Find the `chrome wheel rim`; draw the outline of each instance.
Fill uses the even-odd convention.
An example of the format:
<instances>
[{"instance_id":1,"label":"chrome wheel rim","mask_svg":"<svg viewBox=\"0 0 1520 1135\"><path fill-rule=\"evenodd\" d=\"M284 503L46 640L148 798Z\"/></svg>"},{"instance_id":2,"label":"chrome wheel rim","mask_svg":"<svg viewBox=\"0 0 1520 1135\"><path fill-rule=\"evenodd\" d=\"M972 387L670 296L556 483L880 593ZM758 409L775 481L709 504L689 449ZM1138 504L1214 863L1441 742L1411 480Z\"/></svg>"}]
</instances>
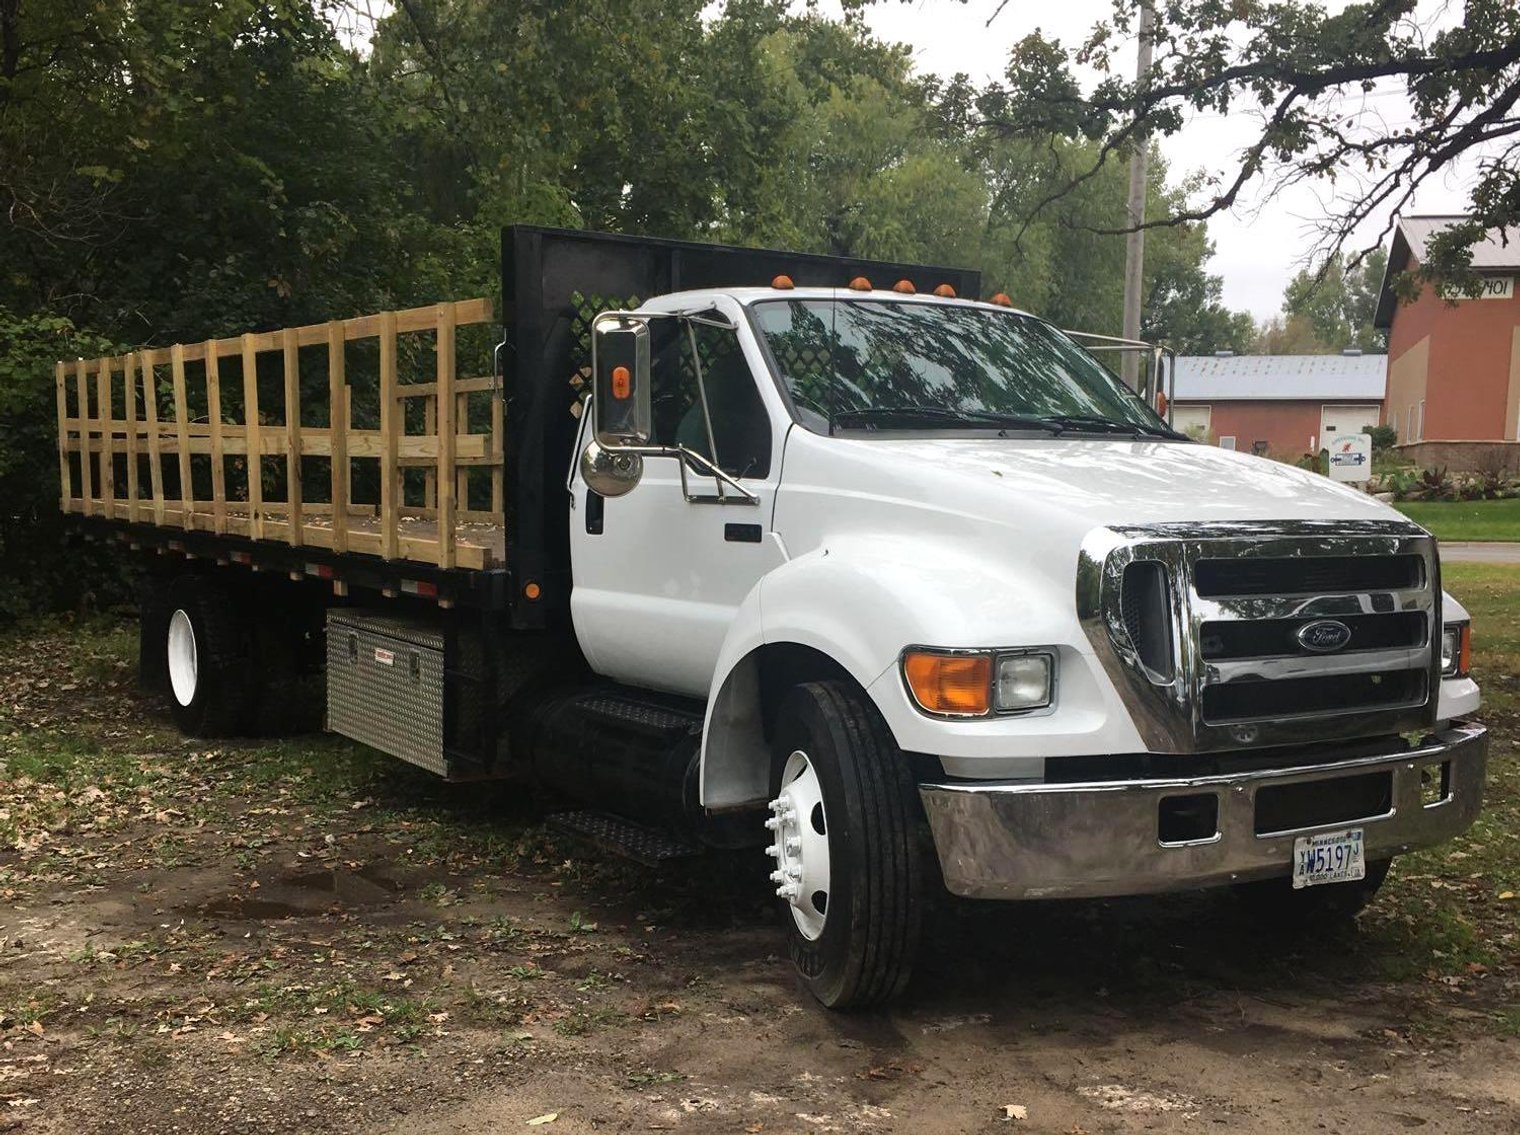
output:
<instances>
[{"instance_id":1,"label":"chrome wheel rim","mask_svg":"<svg viewBox=\"0 0 1520 1135\"><path fill-rule=\"evenodd\" d=\"M771 814L765 825L774 835L767 853L777 863L769 878L776 884L776 894L787 901L799 932L810 941L823 935L830 890L830 862L827 815L817 770L806 752L798 750L791 753L784 765L779 796L769 804Z\"/></svg>"},{"instance_id":2,"label":"chrome wheel rim","mask_svg":"<svg viewBox=\"0 0 1520 1135\"><path fill-rule=\"evenodd\" d=\"M183 609L176 609L169 620L167 644L167 657L170 681L173 694L179 705L188 708L195 695L198 672L198 657L194 631L188 614Z\"/></svg>"}]
</instances>

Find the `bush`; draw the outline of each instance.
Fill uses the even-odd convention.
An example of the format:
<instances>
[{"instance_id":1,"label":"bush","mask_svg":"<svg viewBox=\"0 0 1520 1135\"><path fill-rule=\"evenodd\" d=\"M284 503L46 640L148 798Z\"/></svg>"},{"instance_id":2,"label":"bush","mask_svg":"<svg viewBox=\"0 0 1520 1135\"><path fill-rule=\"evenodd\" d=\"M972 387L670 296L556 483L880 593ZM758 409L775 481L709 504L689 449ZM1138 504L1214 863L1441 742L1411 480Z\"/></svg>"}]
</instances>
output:
<instances>
[{"instance_id":1,"label":"bush","mask_svg":"<svg viewBox=\"0 0 1520 1135\"><path fill-rule=\"evenodd\" d=\"M1381 425L1365 426L1363 431L1370 435L1372 446L1375 453L1392 448L1397 442L1396 426L1390 425Z\"/></svg>"},{"instance_id":2,"label":"bush","mask_svg":"<svg viewBox=\"0 0 1520 1135\"><path fill-rule=\"evenodd\" d=\"M56 405L54 366L57 359L111 354L111 346L99 337L77 331L68 320L52 315L18 315L0 306L0 624L13 622L22 615L82 606L126 597L119 562L84 544L67 544L63 517L59 508Z\"/></svg>"}]
</instances>

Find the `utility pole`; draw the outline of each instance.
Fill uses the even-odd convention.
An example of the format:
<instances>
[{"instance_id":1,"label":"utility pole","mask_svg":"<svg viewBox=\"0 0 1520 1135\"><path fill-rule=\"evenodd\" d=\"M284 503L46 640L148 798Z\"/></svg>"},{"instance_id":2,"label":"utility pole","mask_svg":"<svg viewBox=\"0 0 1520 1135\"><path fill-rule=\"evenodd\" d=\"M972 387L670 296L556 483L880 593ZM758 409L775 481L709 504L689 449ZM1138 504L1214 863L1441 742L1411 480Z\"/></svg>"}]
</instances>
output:
<instances>
[{"instance_id":1,"label":"utility pole","mask_svg":"<svg viewBox=\"0 0 1520 1135\"><path fill-rule=\"evenodd\" d=\"M1123 337L1132 341L1140 337L1144 258L1144 231L1138 227L1145 221L1147 186L1148 133L1142 126L1133 135L1133 150L1130 162L1127 207L1127 224L1130 230L1127 236L1123 308ZM1152 63L1154 15L1153 0L1141 0L1140 9L1137 62L1137 87L1146 85ZM1138 390L1140 359L1138 352L1126 351L1122 353L1121 377L1127 386Z\"/></svg>"}]
</instances>

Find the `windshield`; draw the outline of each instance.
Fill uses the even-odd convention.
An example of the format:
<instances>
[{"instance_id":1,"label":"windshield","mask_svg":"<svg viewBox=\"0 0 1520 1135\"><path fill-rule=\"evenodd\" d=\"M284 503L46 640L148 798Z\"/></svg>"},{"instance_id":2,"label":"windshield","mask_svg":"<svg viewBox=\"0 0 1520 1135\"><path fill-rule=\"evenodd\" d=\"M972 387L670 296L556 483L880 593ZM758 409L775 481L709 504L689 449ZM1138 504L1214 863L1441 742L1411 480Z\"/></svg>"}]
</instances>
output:
<instances>
[{"instance_id":1,"label":"windshield","mask_svg":"<svg viewBox=\"0 0 1520 1135\"><path fill-rule=\"evenodd\" d=\"M1050 432L1080 432L1113 424L1134 431L1173 436L1162 421L1090 355L1050 325L1027 315L943 304L867 299L797 299L764 301L753 306L754 317L785 386L802 413L805 425L819 432L853 428L879 429L1053 427Z\"/></svg>"}]
</instances>

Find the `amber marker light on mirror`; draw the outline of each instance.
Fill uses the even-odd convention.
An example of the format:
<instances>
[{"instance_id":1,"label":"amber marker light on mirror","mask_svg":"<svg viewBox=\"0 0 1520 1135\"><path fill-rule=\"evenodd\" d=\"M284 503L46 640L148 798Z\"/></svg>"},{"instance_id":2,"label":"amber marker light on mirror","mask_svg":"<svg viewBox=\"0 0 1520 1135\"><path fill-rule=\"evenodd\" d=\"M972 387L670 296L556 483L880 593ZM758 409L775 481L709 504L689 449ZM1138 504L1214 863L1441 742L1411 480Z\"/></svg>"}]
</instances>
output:
<instances>
[{"instance_id":1,"label":"amber marker light on mirror","mask_svg":"<svg viewBox=\"0 0 1520 1135\"><path fill-rule=\"evenodd\" d=\"M903 657L903 673L910 692L921 709L928 713L949 716L984 716L991 710L992 657L986 654L952 654L923 651L909 651Z\"/></svg>"},{"instance_id":2,"label":"amber marker light on mirror","mask_svg":"<svg viewBox=\"0 0 1520 1135\"><path fill-rule=\"evenodd\" d=\"M537 600L541 597L542 591L540 584L534 581L529 581L524 585L523 592L525 597L531 601Z\"/></svg>"},{"instance_id":3,"label":"amber marker light on mirror","mask_svg":"<svg viewBox=\"0 0 1520 1135\"><path fill-rule=\"evenodd\" d=\"M625 400L631 396L631 373L628 367L620 365L613 368L611 375L611 385L613 398L620 400Z\"/></svg>"},{"instance_id":4,"label":"amber marker light on mirror","mask_svg":"<svg viewBox=\"0 0 1520 1135\"><path fill-rule=\"evenodd\" d=\"M872 290L872 286L869 280L862 276L857 276L850 281L848 286L850 290L863 291L868 291Z\"/></svg>"}]
</instances>

